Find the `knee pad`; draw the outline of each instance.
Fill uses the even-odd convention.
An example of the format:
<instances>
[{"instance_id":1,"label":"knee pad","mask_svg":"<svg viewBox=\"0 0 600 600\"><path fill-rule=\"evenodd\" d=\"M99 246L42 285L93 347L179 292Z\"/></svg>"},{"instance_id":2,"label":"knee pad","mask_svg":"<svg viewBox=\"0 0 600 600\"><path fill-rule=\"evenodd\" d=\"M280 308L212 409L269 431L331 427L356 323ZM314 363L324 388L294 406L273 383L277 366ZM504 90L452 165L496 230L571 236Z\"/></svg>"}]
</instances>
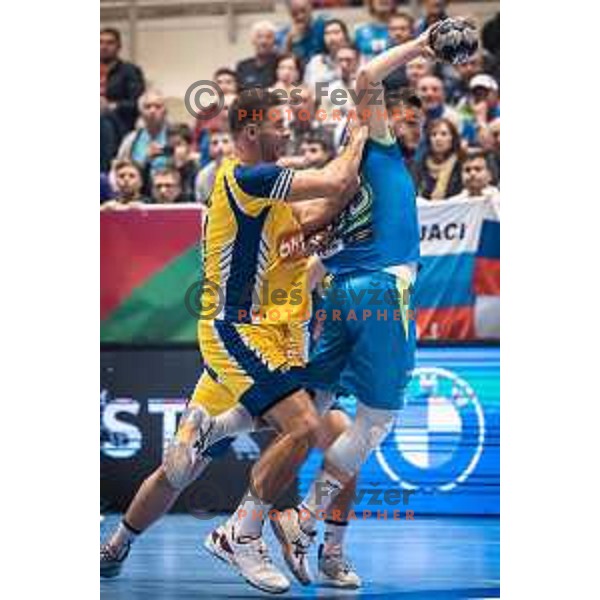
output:
<instances>
[{"instance_id":1,"label":"knee pad","mask_svg":"<svg viewBox=\"0 0 600 600\"><path fill-rule=\"evenodd\" d=\"M355 420L351 427L340 435L325 454L326 461L350 476L356 475L372 451L376 449L390 431L397 415L397 411L376 409L365 406L359 403Z\"/></svg>"},{"instance_id":2,"label":"knee pad","mask_svg":"<svg viewBox=\"0 0 600 600\"><path fill-rule=\"evenodd\" d=\"M166 451L163 463L165 474L172 487L177 490L182 490L197 477L211 458L199 455L195 445L197 438L198 425L205 411L195 408L188 408L181 418L176 436Z\"/></svg>"},{"instance_id":3,"label":"knee pad","mask_svg":"<svg viewBox=\"0 0 600 600\"><path fill-rule=\"evenodd\" d=\"M209 456L198 456L194 449L178 441L174 441L167 450L163 462L163 468L170 485L177 491L181 491L197 478L202 472L211 460Z\"/></svg>"}]
</instances>

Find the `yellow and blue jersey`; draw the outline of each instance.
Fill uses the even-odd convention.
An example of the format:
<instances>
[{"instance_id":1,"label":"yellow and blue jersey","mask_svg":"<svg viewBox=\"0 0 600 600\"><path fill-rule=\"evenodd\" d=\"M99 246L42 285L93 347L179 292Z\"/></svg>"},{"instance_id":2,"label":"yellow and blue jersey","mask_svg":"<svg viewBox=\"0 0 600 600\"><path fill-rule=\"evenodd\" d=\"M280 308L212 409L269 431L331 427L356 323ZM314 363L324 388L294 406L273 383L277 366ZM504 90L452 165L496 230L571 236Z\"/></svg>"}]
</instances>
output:
<instances>
[{"instance_id":1,"label":"yellow and blue jersey","mask_svg":"<svg viewBox=\"0 0 600 600\"><path fill-rule=\"evenodd\" d=\"M293 171L270 163L245 165L235 158L225 160L217 172L210 200L204 235L204 276L210 283L203 292L211 296L203 299L203 305L214 303L214 287L218 286L222 308L215 319L239 323L261 322L266 323L284 323L304 321L310 317L310 295L303 233L286 200L292 183Z\"/></svg>"},{"instance_id":2,"label":"yellow and blue jersey","mask_svg":"<svg viewBox=\"0 0 600 600\"><path fill-rule=\"evenodd\" d=\"M307 358L307 340L305 323L310 317L310 298L307 263L302 230L286 200L292 183L293 171L270 164L244 165L237 159L226 159L217 172L209 203L204 236L204 266L203 307L215 306L215 291L219 294L217 315L199 321L198 334L204 369L191 400L191 405L201 405L211 414L218 414L240 403L254 416L261 415L275 403L300 388L293 373L305 365Z\"/></svg>"}]
</instances>

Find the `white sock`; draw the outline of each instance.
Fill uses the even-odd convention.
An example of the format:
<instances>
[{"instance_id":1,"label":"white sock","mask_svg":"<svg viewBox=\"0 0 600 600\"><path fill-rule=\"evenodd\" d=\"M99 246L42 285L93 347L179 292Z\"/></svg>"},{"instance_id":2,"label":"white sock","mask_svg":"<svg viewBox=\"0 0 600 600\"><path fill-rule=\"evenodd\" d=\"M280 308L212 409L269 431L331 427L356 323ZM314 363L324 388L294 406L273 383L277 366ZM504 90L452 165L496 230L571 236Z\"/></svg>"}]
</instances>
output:
<instances>
[{"instance_id":1,"label":"white sock","mask_svg":"<svg viewBox=\"0 0 600 600\"><path fill-rule=\"evenodd\" d=\"M324 553L326 554L341 549L346 531L347 531L348 521L341 522L339 521L326 520L325 524L324 545Z\"/></svg>"},{"instance_id":2,"label":"white sock","mask_svg":"<svg viewBox=\"0 0 600 600\"><path fill-rule=\"evenodd\" d=\"M234 535L237 541L244 537L256 538L261 536L263 523L264 519L267 515L271 507L271 504L264 502L259 498L253 494L249 488L244 499L237 508L233 518L234 528Z\"/></svg>"},{"instance_id":3,"label":"white sock","mask_svg":"<svg viewBox=\"0 0 600 600\"><path fill-rule=\"evenodd\" d=\"M213 417L214 425L210 435L210 441L208 445L212 445L221 439L230 436L234 436L246 432L252 431L254 427L253 419L249 412L243 406L239 405Z\"/></svg>"},{"instance_id":4,"label":"white sock","mask_svg":"<svg viewBox=\"0 0 600 600\"><path fill-rule=\"evenodd\" d=\"M322 471L319 477L314 480L307 495L299 506L299 510L308 511L310 517L306 518L305 513L302 513L301 524L303 531L310 533L314 532L316 525L316 519L318 511L326 511L328 507L342 489L343 486L341 482L325 471Z\"/></svg>"},{"instance_id":5,"label":"white sock","mask_svg":"<svg viewBox=\"0 0 600 600\"><path fill-rule=\"evenodd\" d=\"M126 547L132 543L141 533L127 524L122 520L117 527L117 528L113 533L109 541L109 545L115 552L118 558L120 558Z\"/></svg>"}]
</instances>

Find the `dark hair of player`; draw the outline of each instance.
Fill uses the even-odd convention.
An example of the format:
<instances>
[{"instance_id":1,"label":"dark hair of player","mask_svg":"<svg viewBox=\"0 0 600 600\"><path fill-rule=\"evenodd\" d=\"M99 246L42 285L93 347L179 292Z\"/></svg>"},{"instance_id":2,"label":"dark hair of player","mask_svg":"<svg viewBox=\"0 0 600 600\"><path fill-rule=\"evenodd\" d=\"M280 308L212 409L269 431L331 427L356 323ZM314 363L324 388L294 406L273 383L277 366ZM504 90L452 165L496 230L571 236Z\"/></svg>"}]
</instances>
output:
<instances>
[{"instance_id":1,"label":"dark hair of player","mask_svg":"<svg viewBox=\"0 0 600 600\"><path fill-rule=\"evenodd\" d=\"M244 89L233 102L230 107L228 115L229 127L231 134L235 137L243 130L245 126L251 123L259 123L266 120L269 109L282 104L277 96L266 89L259 87Z\"/></svg>"}]
</instances>

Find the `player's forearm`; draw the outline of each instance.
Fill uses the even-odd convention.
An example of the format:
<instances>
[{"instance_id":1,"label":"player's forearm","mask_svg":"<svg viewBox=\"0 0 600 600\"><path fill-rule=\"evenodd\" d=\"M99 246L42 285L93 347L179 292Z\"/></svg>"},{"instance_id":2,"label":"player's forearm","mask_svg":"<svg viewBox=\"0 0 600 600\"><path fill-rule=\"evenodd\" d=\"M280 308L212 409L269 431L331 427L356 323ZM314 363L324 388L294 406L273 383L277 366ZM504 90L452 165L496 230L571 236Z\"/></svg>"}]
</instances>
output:
<instances>
[{"instance_id":1,"label":"player's forearm","mask_svg":"<svg viewBox=\"0 0 600 600\"><path fill-rule=\"evenodd\" d=\"M340 156L329 163L324 169L324 176L335 182L338 193L337 195L342 195L347 188L352 185L358 173L363 150L366 138L357 135L352 138L349 144L345 147Z\"/></svg>"},{"instance_id":2,"label":"player's forearm","mask_svg":"<svg viewBox=\"0 0 600 600\"><path fill-rule=\"evenodd\" d=\"M357 191L359 186L358 176L355 178L352 183L346 187L342 193L326 197L294 203L292 207L293 212L305 235L311 235L321 230L331 223L347 205Z\"/></svg>"},{"instance_id":3,"label":"player's forearm","mask_svg":"<svg viewBox=\"0 0 600 600\"><path fill-rule=\"evenodd\" d=\"M377 83L382 81L395 70L424 53L428 47L428 35L422 33L418 38L386 50L372 59L360 69L358 79L370 83Z\"/></svg>"}]
</instances>

